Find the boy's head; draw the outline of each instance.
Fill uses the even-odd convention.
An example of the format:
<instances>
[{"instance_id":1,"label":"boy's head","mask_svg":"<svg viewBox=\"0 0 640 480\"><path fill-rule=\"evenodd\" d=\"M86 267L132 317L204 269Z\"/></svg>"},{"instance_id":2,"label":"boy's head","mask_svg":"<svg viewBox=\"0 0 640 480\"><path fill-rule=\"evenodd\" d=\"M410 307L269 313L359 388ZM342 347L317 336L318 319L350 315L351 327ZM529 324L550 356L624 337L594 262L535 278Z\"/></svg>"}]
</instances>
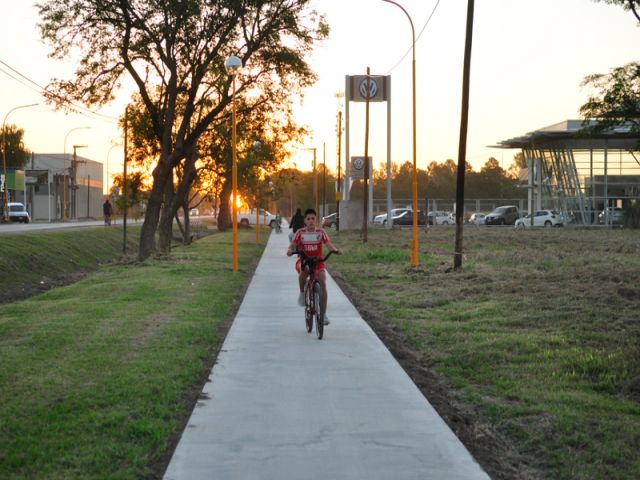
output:
<instances>
[{"instance_id":1,"label":"boy's head","mask_svg":"<svg viewBox=\"0 0 640 480\"><path fill-rule=\"evenodd\" d=\"M305 220L305 225L308 227L314 228L316 223L316 212L314 209L310 208L305 211L304 222Z\"/></svg>"}]
</instances>

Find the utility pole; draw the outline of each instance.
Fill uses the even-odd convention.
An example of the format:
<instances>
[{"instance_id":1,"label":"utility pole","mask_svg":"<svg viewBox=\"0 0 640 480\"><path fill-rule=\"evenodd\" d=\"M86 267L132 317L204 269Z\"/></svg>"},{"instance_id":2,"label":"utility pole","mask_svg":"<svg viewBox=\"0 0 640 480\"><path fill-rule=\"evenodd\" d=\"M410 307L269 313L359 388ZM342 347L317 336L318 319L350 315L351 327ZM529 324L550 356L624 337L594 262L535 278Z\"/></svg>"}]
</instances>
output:
<instances>
[{"instance_id":1,"label":"utility pole","mask_svg":"<svg viewBox=\"0 0 640 480\"><path fill-rule=\"evenodd\" d=\"M469 97L470 75L470 68L472 43L474 8L474 0L468 0L465 49L464 56L463 83L461 117L458 160L456 205L456 232L454 258L454 269L459 270L462 266L463 236L464 187L466 152L468 121Z\"/></svg>"},{"instance_id":2,"label":"utility pole","mask_svg":"<svg viewBox=\"0 0 640 480\"><path fill-rule=\"evenodd\" d=\"M326 214L325 210L326 206L326 142L324 142L323 145L323 170L322 183L323 181L322 188L323 191L322 196L322 216L324 217Z\"/></svg>"},{"instance_id":3,"label":"utility pole","mask_svg":"<svg viewBox=\"0 0 640 480\"><path fill-rule=\"evenodd\" d=\"M368 239L368 204L369 198L368 199L369 168L368 152L369 134L369 100L371 96L370 69L371 68L367 67L366 77L366 83L367 87L366 96L365 123L365 135L364 158L365 165L364 166L363 193L363 226L362 237L363 243L367 243Z\"/></svg>"},{"instance_id":4,"label":"utility pole","mask_svg":"<svg viewBox=\"0 0 640 480\"><path fill-rule=\"evenodd\" d=\"M318 192L317 171L316 166L317 154L317 150L314 146L313 151L313 191L315 203L315 205L316 217L318 214Z\"/></svg>"},{"instance_id":5,"label":"utility pole","mask_svg":"<svg viewBox=\"0 0 640 480\"><path fill-rule=\"evenodd\" d=\"M124 201L123 224L123 253L126 257L127 253L127 212L128 208L127 195L127 159L128 151L127 147L128 131L128 105L125 109L124 128L124 148L123 171L123 178L122 193Z\"/></svg>"},{"instance_id":6,"label":"utility pole","mask_svg":"<svg viewBox=\"0 0 640 480\"><path fill-rule=\"evenodd\" d=\"M79 163L86 163L83 161L81 162L77 160L77 149L87 147L87 145L73 145L73 159L72 159L70 176L71 180L71 192L72 200L71 205L73 209L71 217L77 221L77 192L78 188L77 179L77 169Z\"/></svg>"},{"instance_id":7,"label":"utility pole","mask_svg":"<svg viewBox=\"0 0 640 480\"><path fill-rule=\"evenodd\" d=\"M341 187L341 159L342 117L342 111L338 112L337 147L337 164L338 180L337 184L336 205L337 214L336 217L336 230L339 231L340 229L340 215Z\"/></svg>"}]
</instances>

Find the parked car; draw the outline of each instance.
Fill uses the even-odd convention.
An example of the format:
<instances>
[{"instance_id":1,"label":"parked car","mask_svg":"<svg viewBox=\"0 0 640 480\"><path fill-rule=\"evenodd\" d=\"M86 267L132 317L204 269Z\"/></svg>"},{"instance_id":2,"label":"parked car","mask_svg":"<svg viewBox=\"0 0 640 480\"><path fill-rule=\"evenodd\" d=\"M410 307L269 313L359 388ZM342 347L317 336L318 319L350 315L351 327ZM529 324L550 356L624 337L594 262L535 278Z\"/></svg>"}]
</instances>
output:
<instances>
[{"instance_id":1,"label":"parked car","mask_svg":"<svg viewBox=\"0 0 640 480\"><path fill-rule=\"evenodd\" d=\"M560 227L564 225L564 221L563 217L559 212L552 210L541 210L534 212L533 226L538 227L551 227L553 226ZM531 216L528 214L515 221L515 228L527 228L531 226Z\"/></svg>"},{"instance_id":2,"label":"parked car","mask_svg":"<svg viewBox=\"0 0 640 480\"><path fill-rule=\"evenodd\" d=\"M277 216L270 213L270 212L259 209L258 212L258 220L260 225L267 224L272 228L276 228L276 226L279 222ZM256 213L255 209L251 209L249 213L238 213L237 220L239 225L247 227L250 225L256 225ZM266 223L265 220L265 214L266 216Z\"/></svg>"},{"instance_id":3,"label":"parked car","mask_svg":"<svg viewBox=\"0 0 640 480\"><path fill-rule=\"evenodd\" d=\"M484 225L485 223L485 219L486 215L482 213L476 212L471 215L469 219L468 223L478 225Z\"/></svg>"},{"instance_id":4,"label":"parked car","mask_svg":"<svg viewBox=\"0 0 640 480\"><path fill-rule=\"evenodd\" d=\"M442 211L436 211L434 212L429 212L427 215L427 221L429 225L444 225L454 224L455 220L453 216L450 212ZM435 222L433 221L435 217Z\"/></svg>"},{"instance_id":5,"label":"parked car","mask_svg":"<svg viewBox=\"0 0 640 480\"><path fill-rule=\"evenodd\" d=\"M501 206L496 208L485 217L485 225L514 225L517 219L521 217L518 209L516 206Z\"/></svg>"},{"instance_id":6,"label":"parked car","mask_svg":"<svg viewBox=\"0 0 640 480\"><path fill-rule=\"evenodd\" d=\"M335 228L337 224L338 220L338 216L337 213L332 213L332 214L322 217L322 227L325 228L331 228L331 227Z\"/></svg>"},{"instance_id":7,"label":"parked car","mask_svg":"<svg viewBox=\"0 0 640 480\"><path fill-rule=\"evenodd\" d=\"M598 218L598 224L605 224L607 221L606 216L608 212L608 225L623 225L624 221L624 209L617 207L611 207L599 213Z\"/></svg>"},{"instance_id":8,"label":"parked car","mask_svg":"<svg viewBox=\"0 0 640 480\"><path fill-rule=\"evenodd\" d=\"M23 204L18 202L8 202L8 214L9 220L14 222L29 223L30 221L30 217L28 212Z\"/></svg>"},{"instance_id":9,"label":"parked car","mask_svg":"<svg viewBox=\"0 0 640 480\"><path fill-rule=\"evenodd\" d=\"M392 218L392 226L404 226L413 225L413 211L407 210L402 213ZM427 220L426 216L423 211L418 211L418 225L426 225Z\"/></svg>"},{"instance_id":10,"label":"parked car","mask_svg":"<svg viewBox=\"0 0 640 480\"><path fill-rule=\"evenodd\" d=\"M385 225L387 222L387 218L388 216L386 212L383 214L381 214L374 217L373 225ZM410 209L404 208L395 208L390 211L391 213L391 218L393 218L407 211L411 211Z\"/></svg>"}]
</instances>

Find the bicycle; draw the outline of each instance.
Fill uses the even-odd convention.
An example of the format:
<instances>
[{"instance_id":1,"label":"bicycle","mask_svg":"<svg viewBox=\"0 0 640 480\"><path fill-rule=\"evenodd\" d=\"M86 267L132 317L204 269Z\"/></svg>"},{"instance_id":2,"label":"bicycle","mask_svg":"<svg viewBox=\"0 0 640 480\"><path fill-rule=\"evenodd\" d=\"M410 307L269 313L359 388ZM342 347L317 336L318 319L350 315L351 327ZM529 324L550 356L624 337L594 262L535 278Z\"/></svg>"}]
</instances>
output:
<instances>
[{"instance_id":1,"label":"bicycle","mask_svg":"<svg viewBox=\"0 0 640 480\"><path fill-rule=\"evenodd\" d=\"M322 302L323 293L321 284L317 277L316 267L318 263L324 262L330 257L333 252L329 252L324 258L314 257L310 257L304 251L298 250L293 252L302 258L300 269L308 268L308 274L304 288L305 310L305 324L307 333L311 333L315 319L316 333L318 340L323 338L324 322L324 316L325 312L323 311Z\"/></svg>"}]
</instances>

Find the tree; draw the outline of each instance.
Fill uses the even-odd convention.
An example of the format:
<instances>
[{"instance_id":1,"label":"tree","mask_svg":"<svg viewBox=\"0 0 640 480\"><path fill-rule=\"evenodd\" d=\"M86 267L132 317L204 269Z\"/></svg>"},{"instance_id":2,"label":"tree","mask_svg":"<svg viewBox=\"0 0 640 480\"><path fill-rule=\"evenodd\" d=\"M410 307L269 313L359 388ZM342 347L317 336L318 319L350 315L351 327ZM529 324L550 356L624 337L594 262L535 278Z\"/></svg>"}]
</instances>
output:
<instances>
[{"instance_id":1,"label":"tree","mask_svg":"<svg viewBox=\"0 0 640 480\"><path fill-rule=\"evenodd\" d=\"M310 0L167 0L160 2L134 2L130 0L44 0L39 5L42 37L51 44L53 58L62 59L77 51L81 57L73 80L54 80L49 84L50 100L70 99L90 105L103 105L114 99L114 93L126 75L134 81L152 124L154 136L161 148L153 172L153 183L141 233L139 255L141 259L148 257L155 248L154 237L160 221L161 206L165 205L160 234L166 239L178 202L173 195L173 172L180 162L195 162L198 158L193 153L200 138L225 110L231 101L230 80L224 69L225 58L233 54L239 56L249 71L238 79L236 95L250 96L258 102L268 98L289 99L316 79L305 59L317 40L327 37L328 29L324 19L309 9ZM185 165L186 179L193 175L193 165Z\"/></svg>"},{"instance_id":2,"label":"tree","mask_svg":"<svg viewBox=\"0 0 640 480\"><path fill-rule=\"evenodd\" d=\"M6 144L6 156L7 168L15 168L19 169L24 168L29 157L30 151L25 148L23 139L24 137L24 130L12 124L6 124L1 134L0 140L3 140L0 144L0 149L5 147L2 146Z\"/></svg>"},{"instance_id":3,"label":"tree","mask_svg":"<svg viewBox=\"0 0 640 480\"><path fill-rule=\"evenodd\" d=\"M611 129L624 123L631 127L631 133L640 133L640 62L632 62L623 66L615 68L608 74L594 74L586 77L581 85L593 87L596 91L580 109L580 113L584 119L583 125L586 133L595 133ZM621 6L632 13L640 23L640 0L594 0ZM590 120L598 120L594 125Z\"/></svg>"},{"instance_id":4,"label":"tree","mask_svg":"<svg viewBox=\"0 0 640 480\"><path fill-rule=\"evenodd\" d=\"M582 84L596 88L596 94L589 97L587 102L580 108L580 112L584 119L588 131L596 132L610 129L622 124L630 124L632 133L640 133L640 63L633 62L624 66L615 68L608 74L596 74L586 77ZM598 120L597 124L589 125L589 120Z\"/></svg>"},{"instance_id":5,"label":"tree","mask_svg":"<svg viewBox=\"0 0 640 480\"><path fill-rule=\"evenodd\" d=\"M640 23L640 0L594 0L597 1L604 2L604 3L617 5L622 6L626 10L630 10Z\"/></svg>"}]
</instances>

